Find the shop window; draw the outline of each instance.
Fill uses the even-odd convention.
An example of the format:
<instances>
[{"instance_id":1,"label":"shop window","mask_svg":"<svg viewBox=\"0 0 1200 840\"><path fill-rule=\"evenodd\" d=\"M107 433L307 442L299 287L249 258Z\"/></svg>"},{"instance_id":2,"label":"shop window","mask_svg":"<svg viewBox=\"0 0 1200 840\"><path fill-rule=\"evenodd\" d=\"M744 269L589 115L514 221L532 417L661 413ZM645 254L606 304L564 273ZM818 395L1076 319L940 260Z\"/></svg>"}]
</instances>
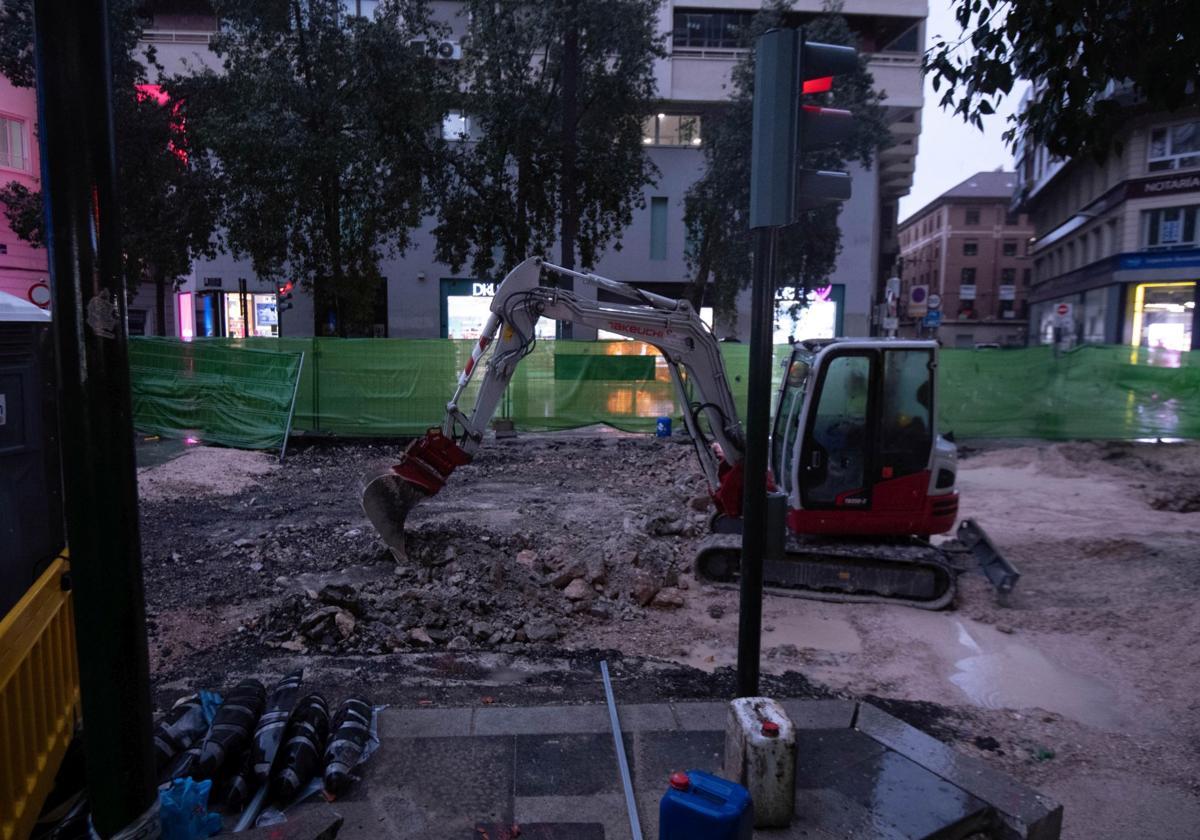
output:
<instances>
[{"instance_id":1,"label":"shop window","mask_svg":"<svg viewBox=\"0 0 1200 840\"><path fill-rule=\"evenodd\" d=\"M1197 206L1156 209L1143 212L1145 237L1145 247L1149 249L1191 248L1197 246Z\"/></svg>"},{"instance_id":2,"label":"shop window","mask_svg":"<svg viewBox=\"0 0 1200 840\"><path fill-rule=\"evenodd\" d=\"M667 197L652 197L651 203L650 260L665 260L667 256L667 237L668 201Z\"/></svg>"},{"instance_id":3,"label":"shop window","mask_svg":"<svg viewBox=\"0 0 1200 840\"><path fill-rule=\"evenodd\" d=\"M28 165L27 153L25 139L25 125L24 121L9 117L0 116L0 167L22 170L26 170Z\"/></svg>"},{"instance_id":4,"label":"shop window","mask_svg":"<svg viewBox=\"0 0 1200 840\"><path fill-rule=\"evenodd\" d=\"M692 50L717 49L735 49L743 46L741 39L755 12L675 11L672 38L674 50L678 52Z\"/></svg>"},{"instance_id":5,"label":"shop window","mask_svg":"<svg viewBox=\"0 0 1200 840\"><path fill-rule=\"evenodd\" d=\"M1012 240L1007 240L1003 242L1002 251L1004 257L1013 257L1017 256L1017 242Z\"/></svg>"},{"instance_id":6,"label":"shop window","mask_svg":"<svg viewBox=\"0 0 1200 840\"><path fill-rule=\"evenodd\" d=\"M1193 314L1195 304L1196 284L1192 282L1141 284L1134 287L1133 297L1132 342L1135 346L1142 346L1160 350L1186 351L1191 349Z\"/></svg>"},{"instance_id":7,"label":"shop window","mask_svg":"<svg viewBox=\"0 0 1200 840\"><path fill-rule=\"evenodd\" d=\"M1016 301L1009 299L999 301L999 317L1002 319L1014 319L1016 315L1015 306L1015 302Z\"/></svg>"},{"instance_id":8,"label":"shop window","mask_svg":"<svg viewBox=\"0 0 1200 840\"><path fill-rule=\"evenodd\" d=\"M679 115L657 114L643 119L643 144L648 145L673 146L688 146L697 147L702 144L700 129L700 115Z\"/></svg>"},{"instance_id":9,"label":"shop window","mask_svg":"<svg viewBox=\"0 0 1200 840\"><path fill-rule=\"evenodd\" d=\"M1148 171L1158 171L1180 169L1200 166L1200 120L1152 129L1148 151Z\"/></svg>"},{"instance_id":10,"label":"shop window","mask_svg":"<svg viewBox=\"0 0 1200 840\"><path fill-rule=\"evenodd\" d=\"M977 256L978 252L978 243L975 241L965 241L963 244L963 256L970 257Z\"/></svg>"},{"instance_id":11,"label":"shop window","mask_svg":"<svg viewBox=\"0 0 1200 840\"><path fill-rule=\"evenodd\" d=\"M975 226L980 224L980 209L975 208L965 210L965 224L969 226Z\"/></svg>"},{"instance_id":12,"label":"shop window","mask_svg":"<svg viewBox=\"0 0 1200 840\"><path fill-rule=\"evenodd\" d=\"M972 320L976 318L975 302L971 300L960 301L957 316L959 320Z\"/></svg>"}]
</instances>

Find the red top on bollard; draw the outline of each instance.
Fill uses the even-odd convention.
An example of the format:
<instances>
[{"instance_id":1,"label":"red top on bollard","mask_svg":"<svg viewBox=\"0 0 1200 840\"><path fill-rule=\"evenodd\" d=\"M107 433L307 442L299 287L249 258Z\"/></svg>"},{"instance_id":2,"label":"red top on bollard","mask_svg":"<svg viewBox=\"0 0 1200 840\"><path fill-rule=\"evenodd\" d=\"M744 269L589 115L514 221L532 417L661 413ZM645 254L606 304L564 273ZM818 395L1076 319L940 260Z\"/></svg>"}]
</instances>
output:
<instances>
[{"instance_id":1,"label":"red top on bollard","mask_svg":"<svg viewBox=\"0 0 1200 840\"><path fill-rule=\"evenodd\" d=\"M771 737L777 737L780 732L779 724L773 721L763 721L761 732L764 736Z\"/></svg>"},{"instance_id":2,"label":"red top on bollard","mask_svg":"<svg viewBox=\"0 0 1200 840\"><path fill-rule=\"evenodd\" d=\"M687 791L690 787L691 782L686 772L678 771L671 774L669 781L672 788L681 791Z\"/></svg>"}]
</instances>

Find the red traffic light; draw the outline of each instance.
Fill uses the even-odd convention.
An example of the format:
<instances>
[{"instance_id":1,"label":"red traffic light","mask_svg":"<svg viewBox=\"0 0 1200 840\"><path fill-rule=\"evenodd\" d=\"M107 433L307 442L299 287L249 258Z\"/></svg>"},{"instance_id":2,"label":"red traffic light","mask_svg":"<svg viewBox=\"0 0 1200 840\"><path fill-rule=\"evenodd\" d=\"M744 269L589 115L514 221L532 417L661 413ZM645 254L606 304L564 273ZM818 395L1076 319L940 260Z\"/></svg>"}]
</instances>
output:
<instances>
[{"instance_id":1,"label":"red traffic light","mask_svg":"<svg viewBox=\"0 0 1200 840\"><path fill-rule=\"evenodd\" d=\"M803 81L802 94L812 94L828 92L831 90L833 78L832 75Z\"/></svg>"}]
</instances>

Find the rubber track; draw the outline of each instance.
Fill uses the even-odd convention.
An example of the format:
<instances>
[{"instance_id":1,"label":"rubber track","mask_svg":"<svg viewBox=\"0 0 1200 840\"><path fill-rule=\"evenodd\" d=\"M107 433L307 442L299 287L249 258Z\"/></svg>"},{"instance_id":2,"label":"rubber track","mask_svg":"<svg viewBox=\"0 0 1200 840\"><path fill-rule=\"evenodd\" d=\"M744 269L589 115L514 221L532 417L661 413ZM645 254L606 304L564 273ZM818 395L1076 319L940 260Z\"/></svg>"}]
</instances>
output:
<instances>
[{"instance_id":1,"label":"rubber track","mask_svg":"<svg viewBox=\"0 0 1200 840\"><path fill-rule=\"evenodd\" d=\"M915 540L911 542L847 543L828 541L811 542L789 537L785 550L789 557L818 552L827 556L834 555L854 559L862 559L908 567L926 566L944 573L948 582L947 588L934 599L925 600L870 594L805 589L771 583L769 562L764 564L764 591L779 595L837 603L870 603L895 604L930 610L940 610L953 603L956 593L956 577L963 570L937 548L927 543ZM696 551L694 568L697 579L709 585L729 589L738 589L738 581L714 581L701 573L701 561L708 553L732 551L740 558L741 534L714 534L707 537ZM795 559L776 562L790 563Z\"/></svg>"}]
</instances>

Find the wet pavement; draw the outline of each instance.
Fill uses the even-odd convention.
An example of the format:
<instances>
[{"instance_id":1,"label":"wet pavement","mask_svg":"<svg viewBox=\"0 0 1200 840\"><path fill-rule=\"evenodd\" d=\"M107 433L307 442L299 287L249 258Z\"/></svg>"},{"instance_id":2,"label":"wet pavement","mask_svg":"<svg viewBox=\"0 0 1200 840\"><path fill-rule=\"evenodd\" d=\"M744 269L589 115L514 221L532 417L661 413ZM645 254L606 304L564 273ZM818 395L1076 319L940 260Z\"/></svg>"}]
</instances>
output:
<instances>
[{"instance_id":1,"label":"wet pavement","mask_svg":"<svg viewBox=\"0 0 1200 840\"><path fill-rule=\"evenodd\" d=\"M362 781L331 807L346 820L339 836L351 840L386 837L455 840L516 837L550 840L626 840L631 834L605 706L394 710L381 713L382 749L372 758ZM783 701L798 731L796 818L791 828L755 834L765 838L882 838L886 840L969 837L980 832L999 831L1006 837L1053 840L1059 836L1062 811L1057 804L975 760L962 755L872 706L844 700ZM658 837L658 804L673 770L697 769L720 773L723 761L726 703L674 703L621 706L621 721L644 837ZM325 804L308 803L297 808L297 815L331 808Z\"/></svg>"}]
</instances>

